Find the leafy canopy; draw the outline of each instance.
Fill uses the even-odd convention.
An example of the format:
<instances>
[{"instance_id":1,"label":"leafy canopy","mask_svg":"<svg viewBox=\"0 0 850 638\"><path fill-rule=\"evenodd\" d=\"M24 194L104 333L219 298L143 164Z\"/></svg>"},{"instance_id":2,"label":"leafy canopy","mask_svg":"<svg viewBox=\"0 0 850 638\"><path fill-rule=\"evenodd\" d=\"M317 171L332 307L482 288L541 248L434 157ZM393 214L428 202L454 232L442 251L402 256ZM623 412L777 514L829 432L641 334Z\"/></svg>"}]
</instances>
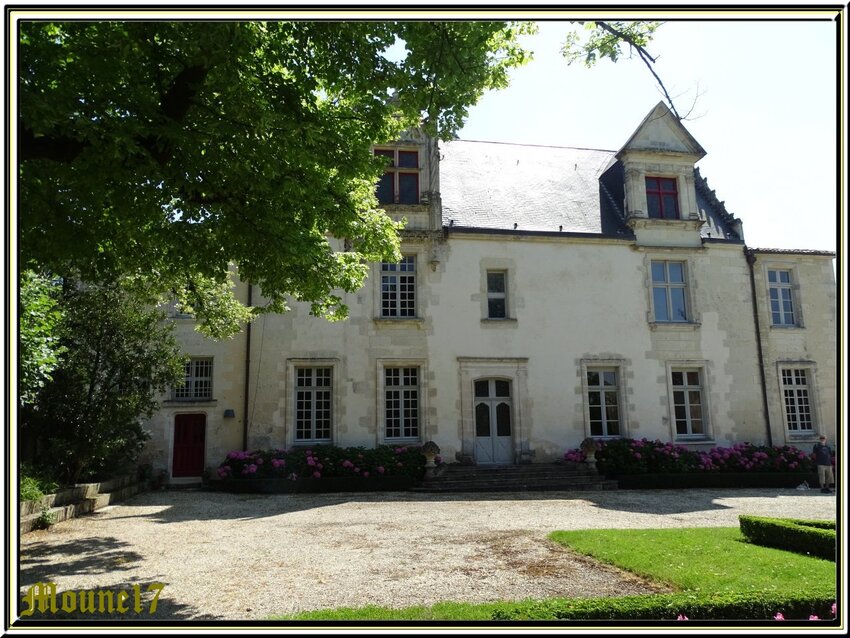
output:
<instances>
[{"instance_id":1,"label":"leafy canopy","mask_svg":"<svg viewBox=\"0 0 850 638\"><path fill-rule=\"evenodd\" d=\"M347 315L338 290L352 292L363 285L369 261L399 259L398 226L378 207L373 187L383 168L370 152L370 145L395 140L403 129L420 126L440 139L450 139L485 90L507 86L507 71L529 59L516 37L533 29L530 25L496 22L26 22L20 24L20 234L22 267L34 267L92 282L144 276L163 294L176 297L182 308L196 314L205 332L218 338L233 333L260 308L248 310L234 298L230 275L258 286L268 303L262 310L285 311L288 298L311 303L312 313L334 319ZM328 237L344 239L351 250L335 251ZM405 53L397 59L388 54L402 43Z\"/></svg>"}]
</instances>

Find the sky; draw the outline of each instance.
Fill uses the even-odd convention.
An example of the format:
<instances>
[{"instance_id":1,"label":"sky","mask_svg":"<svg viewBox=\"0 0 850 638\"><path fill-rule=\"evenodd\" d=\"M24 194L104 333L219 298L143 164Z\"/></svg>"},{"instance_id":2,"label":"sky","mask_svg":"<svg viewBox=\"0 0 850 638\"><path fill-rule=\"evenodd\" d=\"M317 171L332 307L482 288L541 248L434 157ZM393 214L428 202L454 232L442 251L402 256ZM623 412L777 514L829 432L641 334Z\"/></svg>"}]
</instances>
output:
<instances>
[{"instance_id":1,"label":"sky","mask_svg":"<svg viewBox=\"0 0 850 638\"><path fill-rule=\"evenodd\" d=\"M728 211L743 221L745 242L752 247L836 251L838 219L837 176L837 49L834 24L830 22L722 21L667 21L658 30L647 50L658 59L655 67L682 116L694 105L691 118L682 122L708 154L696 164ZM580 62L569 66L559 52L566 32L575 27L567 22L542 22L538 34L523 40L534 52L534 62L513 71L509 89L489 92L470 110L468 120L457 136L462 139L619 150L654 106L663 98L651 73L637 56L629 60L627 52L616 64L605 59L589 70Z\"/></svg>"}]
</instances>

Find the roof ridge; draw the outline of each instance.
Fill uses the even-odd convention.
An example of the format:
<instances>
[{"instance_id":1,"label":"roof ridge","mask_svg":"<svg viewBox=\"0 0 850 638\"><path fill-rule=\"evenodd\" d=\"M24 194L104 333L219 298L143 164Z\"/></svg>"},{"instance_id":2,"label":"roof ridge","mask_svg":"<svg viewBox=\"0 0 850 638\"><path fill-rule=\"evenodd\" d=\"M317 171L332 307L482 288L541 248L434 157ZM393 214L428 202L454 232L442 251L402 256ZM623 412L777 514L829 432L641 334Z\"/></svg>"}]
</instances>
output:
<instances>
[{"instance_id":1,"label":"roof ridge","mask_svg":"<svg viewBox=\"0 0 850 638\"><path fill-rule=\"evenodd\" d=\"M538 144L511 142L484 140L454 139L448 142L463 142L519 146L526 147L549 148L553 148L602 152L614 154L615 150L584 147L556 145Z\"/></svg>"}]
</instances>

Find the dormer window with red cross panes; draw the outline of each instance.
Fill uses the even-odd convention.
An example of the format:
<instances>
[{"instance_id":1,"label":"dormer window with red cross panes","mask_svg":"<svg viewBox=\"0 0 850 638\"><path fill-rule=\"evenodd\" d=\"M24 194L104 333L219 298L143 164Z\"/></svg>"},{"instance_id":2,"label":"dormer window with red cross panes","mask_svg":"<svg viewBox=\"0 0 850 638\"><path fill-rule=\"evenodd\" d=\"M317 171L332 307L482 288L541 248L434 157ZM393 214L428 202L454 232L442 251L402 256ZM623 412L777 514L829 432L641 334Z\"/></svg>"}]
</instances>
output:
<instances>
[{"instance_id":1,"label":"dormer window with red cross panes","mask_svg":"<svg viewBox=\"0 0 850 638\"><path fill-rule=\"evenodd\" d=\"M646 177L646 196L648 212L648 217L658 219L680 219L678 201L677 182L675 178L650 177Z\"/></svg>"},{"instance_id":2,"label":"dormer window with red cross panes","mask_svg":"<svg viewBox=\"0 0 850 638\"><path fill-rule=\"evenodd\" d=\"M419 162L417 150L388 149L375 149L374 154L378 156L386 157L388 162L385 173L378 183L377 188L377 196L380 204L419 204L420 200L419 185Z\"/></svg>"}]
</instances>

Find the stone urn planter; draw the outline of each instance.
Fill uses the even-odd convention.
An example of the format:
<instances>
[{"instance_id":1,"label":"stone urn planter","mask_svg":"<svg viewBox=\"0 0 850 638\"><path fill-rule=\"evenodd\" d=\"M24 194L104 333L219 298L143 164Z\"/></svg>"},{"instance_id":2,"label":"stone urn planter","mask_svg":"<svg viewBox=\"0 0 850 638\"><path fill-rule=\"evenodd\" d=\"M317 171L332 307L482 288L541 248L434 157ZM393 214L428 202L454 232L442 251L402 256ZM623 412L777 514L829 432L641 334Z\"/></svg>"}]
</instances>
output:
<instances>
[{"instance_id":1,"label":"stone urn planter","mask_svg":"<svg viewBox=\"0 0 850 638\"><path fill-rule=\"evenodd\" d=\"M425 470L425 474L426 478L431 478L434 476L436 467L435 458L440 452L440 448L432 441L430 440L422 445L421 452L426 457Z\"/></svg>"},{"instance_id":2,"label":"stone urn planter","mask_svg":"<svg viewBox=\"0 0 850 638\"><path fill-rule=\"evenodd\" d=\"M586 457L585 461L591 468L596 469L596 459L595 455L598 448L596 440L591 437L586 437L580 445L580 448Z\"/></svg>"}]
</instances>

